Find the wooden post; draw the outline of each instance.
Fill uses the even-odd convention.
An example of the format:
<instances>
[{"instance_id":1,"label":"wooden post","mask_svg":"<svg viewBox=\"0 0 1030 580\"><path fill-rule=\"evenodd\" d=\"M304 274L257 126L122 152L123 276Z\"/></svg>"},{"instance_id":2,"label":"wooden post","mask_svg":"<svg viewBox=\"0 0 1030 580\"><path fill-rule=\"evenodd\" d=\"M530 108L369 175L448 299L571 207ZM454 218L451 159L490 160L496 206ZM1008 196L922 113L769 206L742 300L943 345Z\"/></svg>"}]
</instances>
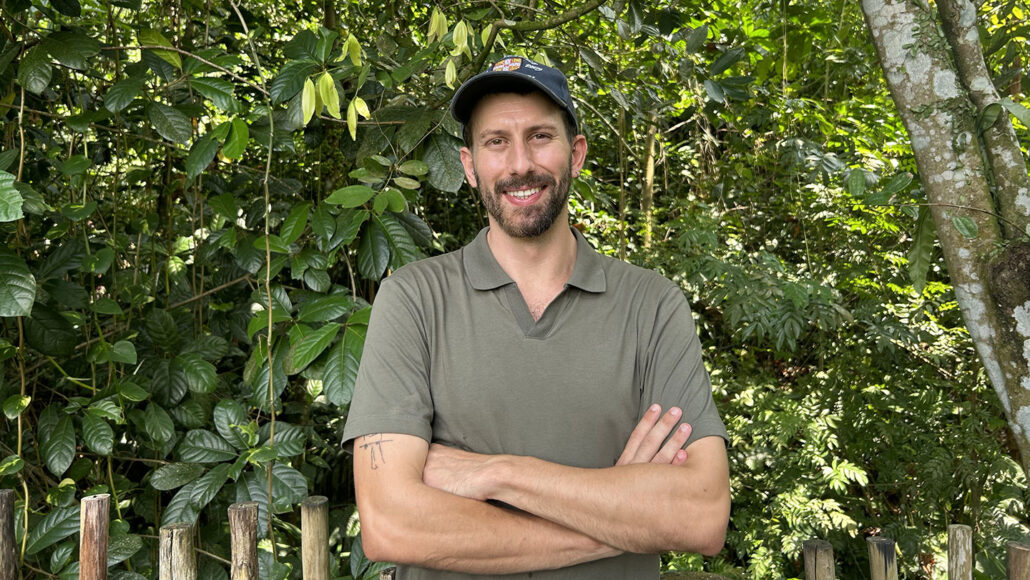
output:
<instances>
[{"instance_id":1,"label":"wooden post","mask_svg":"<svg viewBox=\"0 0 1030 580\"><path fill-rule=\"evenodd\" d=\"M974 563L972 533L972 528L966 525L954 524L948 526L948 580L972 580L972 572Z\"/></svg>"},{"instance_id":2,"label":"wooden post","mask_svg":"<svg viewBox=\"0 0 1030 580\"><path fill-rule=\"evenodd\" d=\"M328 529L328 499L323 496L313 496L305 499L301 505L302 555L302 567L304 580L329 580Z\"/></svg>"},{"instance_id":3,"label":"wooden post","mask_svg":"<svg viewBox=\"0 0 1030 580\"><path fill-rule=\"evenodd\" d=\"M192 524L178 523L166 525L160 528L159 539L159 580L197 580L197 570L196 553L194 547L194 529Z\"/></svg>"},{"instance_id":4,"label":"wooden post","mask_svg":"<svg viewBox=\"0 0 1030 580\"><path fill-rule=\"evenodd\" d=\"M229 524L231 537L231 559L230 580L257 580L258 576L257 541L258 502L233 503L228 509Z\"/></svg>"},{"instance_id":5,"label":"wooden post","mask_svg":"<svg viewBox=\"0 0 1030 580\"><path fill-rule=\"evenodd\" d=\"M18 551L16 547L14 529L14 491L10 489L0 489L0 580L15 580L18 576Z\"/></svg>"},{"instance_id":6,"label":"wooden post","mask_svg":"<svg viewBox=\"0 0 1030 580\"><path fill-rule=\"evenodd\" d=\"M898 580L897 565L895 550L895 542L889 538L876 536L867 538L867 542L870 562L870 574L871 580Z\"/></svg>"},{"instance_id":7,"label":"wooden post","mask_svg":"<svg viewBox=\"0 0 1030 580\"><path fill-rule=\"evenodd\" d=\"M803 548L805 572L805 576L806 580L835 580L835 571L832 546L829 542L822 540L808 540L803 542Z\"/></svg>"},{"instance_id":8,"label":"wooden post","mask_svg":"<svg viewBox=\"0 0 1030 580\"><path fill-rule=\"evenodd\" d=\"M107 556L109 532L109 494L98 494L83 498L80 502L80 547L79 551L80 565L79 580L107 580Z\"/></svg>"},{"instance_id":9,"label":"wooden post","mask_svg":"<svg viewBox=\"0 0 1030 580\"><path fill-rule=\"evenodd\" d=\"M1007 545L1007 576L1008 580L1025 580L1030 577L1030 544L1022 542L1010 541Z\"/></svg>"}]
</instances>

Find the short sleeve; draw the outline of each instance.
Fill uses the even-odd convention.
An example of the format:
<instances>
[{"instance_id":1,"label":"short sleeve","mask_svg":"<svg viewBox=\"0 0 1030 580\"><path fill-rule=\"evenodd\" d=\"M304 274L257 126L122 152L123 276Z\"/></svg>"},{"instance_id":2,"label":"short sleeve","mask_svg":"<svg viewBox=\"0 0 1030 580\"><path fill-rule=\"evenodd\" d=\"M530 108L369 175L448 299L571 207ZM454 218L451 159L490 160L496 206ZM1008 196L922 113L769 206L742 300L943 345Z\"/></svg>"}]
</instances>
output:
<instances>
[{"instance_id":1,"label":"short sleeve","mask_svg":"<svg viewBox=\"0 0 1030 580\"><path fill-rule=\"evenodd\" d=\"M372 433L398 433L416 436L430 441L432 433L433 408L429 382L429 354L418 293L396 274L384 280L374 302L364 346L343 436L344 445L355 438Z\"/></svg>"},{"instance_id":2,"label":"short sleeve","mask_svg":"<svg viewBox=\"0 0 1030 580\"><path fill-rule=\"evenodd\" d=\"M687 444L707 436L719 436L728 441L728 434L713 401L710 380L701 358L701 347L689 306L681 290L671 283L659 300L646 353L640 414L650 405L657 402L664 410L676 405L683 410L683 421L692 425L692 432Z\"/></svg>"}]
</instances>

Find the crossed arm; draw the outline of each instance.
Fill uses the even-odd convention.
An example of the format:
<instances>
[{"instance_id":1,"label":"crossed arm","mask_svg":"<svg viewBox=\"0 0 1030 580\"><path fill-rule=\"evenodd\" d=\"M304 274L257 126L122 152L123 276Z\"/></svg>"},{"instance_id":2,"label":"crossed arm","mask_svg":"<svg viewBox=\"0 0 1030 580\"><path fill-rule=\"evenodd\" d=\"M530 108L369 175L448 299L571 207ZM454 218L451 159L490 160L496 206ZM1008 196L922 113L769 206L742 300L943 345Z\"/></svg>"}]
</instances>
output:
<instances>
[{"instance_id":1,"label":"crossed arm","mask_svg":"<svg viewBox=\"0 0 1030 580\"><path fill-rule=\"evenodd\" d=\"M712 554L722 548L729 511L728 468L722 439L713 436L694 441L688 453L681 449L689 434L689 427L678 427L678 408L665 413L652 406L635 429L615 467L603 469L578 469L527 457L476 454L428 443L418 437L396 434L366 435L355 440L355 484L362 521L363 546L369 558L461 572L498 574L564 567L613 556L625 551L649 553L675 549ZM498 500L520 509L504 509L481 500Z\"/></svg>"}]
</instances>

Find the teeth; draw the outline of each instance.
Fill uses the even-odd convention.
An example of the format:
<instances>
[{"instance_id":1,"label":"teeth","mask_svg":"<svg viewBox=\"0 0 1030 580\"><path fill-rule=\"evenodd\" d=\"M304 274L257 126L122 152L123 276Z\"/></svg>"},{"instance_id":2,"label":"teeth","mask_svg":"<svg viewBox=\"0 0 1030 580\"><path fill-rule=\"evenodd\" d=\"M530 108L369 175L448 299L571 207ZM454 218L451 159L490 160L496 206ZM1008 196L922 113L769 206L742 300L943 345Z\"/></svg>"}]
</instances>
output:
<instances>
[{"instance_id":1,"label":"teeth","mask_svg":"<svg viewBox=\"0 0 1030 580\"><path fill-rule=\"evenodd\" d=\"M516 191L510 191L506 193L513 197L520 199L525 199L535 194L542 189L538 187L532 189Z\"/></svg>"}]
</instances>

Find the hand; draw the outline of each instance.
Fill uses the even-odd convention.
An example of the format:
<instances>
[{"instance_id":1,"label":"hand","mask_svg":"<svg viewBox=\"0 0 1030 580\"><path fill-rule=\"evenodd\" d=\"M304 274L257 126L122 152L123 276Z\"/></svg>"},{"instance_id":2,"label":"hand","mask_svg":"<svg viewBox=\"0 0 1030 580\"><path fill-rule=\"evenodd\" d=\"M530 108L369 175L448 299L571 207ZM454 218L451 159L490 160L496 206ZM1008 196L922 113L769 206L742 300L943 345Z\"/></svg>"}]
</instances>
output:
<instances>
[{"instance_id":1,"label":"hand","mask_svg":"<svg viewBox=\"0 0 1030 580\"><path fill-rule=\"evenodd\" d=\"M687 452L682 448L691 433L691 427L688 423L677 424L683 412L677 407L672 407L662 417L660 405L654 404L646 412L632 432L616 465L623 465L645 463L654 463L680 465L687 459Z\"/></svg>"},{"instance_id":2,"label":"hand","mask_svg":"<svg viewBox=\"0 0 1030 580\"><path fill-rule=\"evenodd\" d=\"M491 456L468 452L436 443L432 443L429 448L423 473L423 482L429 486L456 495L472 499L483 500L488 499L483 482L486 463L490 460Z\"/></svg>"}]
</instances>

